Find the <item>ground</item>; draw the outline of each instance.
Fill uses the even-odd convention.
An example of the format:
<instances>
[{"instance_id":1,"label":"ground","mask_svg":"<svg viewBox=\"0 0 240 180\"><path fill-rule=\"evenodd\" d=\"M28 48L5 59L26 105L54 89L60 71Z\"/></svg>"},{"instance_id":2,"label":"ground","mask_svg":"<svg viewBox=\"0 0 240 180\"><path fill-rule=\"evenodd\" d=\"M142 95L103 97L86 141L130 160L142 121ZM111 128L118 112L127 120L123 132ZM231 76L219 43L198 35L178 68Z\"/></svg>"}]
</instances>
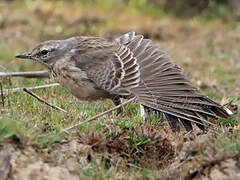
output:
<instances>
[{"instance_id":1,"label":"ground","mask_svg":"<svg viewBox=\"0 0 240 180\"><path fill-rule=\"evenodd\" d=\"M240 179L240 113L239 109L240 101L240 44L240 26L239 22L219 18L209 20L203 15L188 19L180 19L174 16L159 12L155 9L137 10L132 7L127 8L119 3L117 7L110 4L99 3L95 6L74 1L69 3L60 1L14 1L0 4L0 27L1 31L0 44L0 72L43 70L41 66L32 62L15 59L14 55L28 50L41 41L49 39L61 39L78 35L89 35L113 38L129 31L134 31L141 34L150 39L169 55L173 62L180 66L195 86L201 87L199 91L232 110L234 115L226 120L218 120L219 128L203 132L196 128L193 133L188 134L183 130L176 134L171 131L165 121L155 117L150 117L144 120L140 117L139 106L135 103L127 105L122 115L118 116L114 113L104 116L94 121L82 125L66 134L60 134L60 130L91 117L112 107L112 102L108 100L93 102L79 101L64 89L60 87L38 90L33 91L46 100L66 110L66 113L55 110L41 103L22 91L1 96L0 115L0 179L9 179L13 180L26 179L140 179ZM50 79L0 78L1 86L3 90L18 87L29 87L55 82Z\"/></svg>"}]
</instances>

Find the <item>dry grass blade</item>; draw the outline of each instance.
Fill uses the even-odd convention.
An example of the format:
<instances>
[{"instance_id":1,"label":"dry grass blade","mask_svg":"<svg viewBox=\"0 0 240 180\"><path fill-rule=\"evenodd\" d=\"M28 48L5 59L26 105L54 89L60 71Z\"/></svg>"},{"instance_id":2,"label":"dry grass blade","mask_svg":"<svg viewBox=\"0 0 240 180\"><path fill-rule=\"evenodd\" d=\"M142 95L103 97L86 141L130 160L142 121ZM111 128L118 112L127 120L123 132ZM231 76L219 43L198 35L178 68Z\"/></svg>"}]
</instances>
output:
<instances>
[{"instance_id":1,"label":"dry grass blade","mask_svg":"<svg viewBox=\"0 0 240 180\"><path fill-rule=\"evenodd\" d=\"M23 88L23 92L24 91L35 98L39 101L53 108L54 109L59 110L65 113L68 112L59 107L49 103L45 100L38 96L37 95L26 88Z\"/></svg>"},{"instance_id":2,"label":"dry grass blade","mask_svg":"<svg viewBox=\"0 0 240 180\"><path fill-rule=\"evenodd\" d=\"M52 84L42 85L33 87L29 87L26 89L30 90L33 90L47 88L58 86L59 86L59 83L54 83ZM11 93L15 93L24 89L25 88L15 88L13 89L9 89L3 90L3 95L6 95Z\"/></svg>"},{"instance_id":3,"label":"dry grass blade","mask_svg":"<svg viewBox=\"0 0 240 180\"><path fill-rule=\"evenodd\" d=\"M123 103L117 106L115 106L115 107L101 113L95 116L94 116L87 120L82 122L80 122L62 130L61 131L60 133L64 133L62 132L68 133L68 131L76 127L85 123L87 123L96 119L106 114L108 114L115 110L117 110L117 109L126 105L134 101L136 99L135 97L131 99L130 99Z\"/></svg>"},{"instance_id":4,"label":"dry grass blade","mask_svg":"<svg viewBox=\"0 0 240 180\"><path fill-rule=\"evenodd\" d=\"M18 77L33 78L45 78L49 77L49 75L48 71L30 71L26 72L11 72L7 73L3 72L0 72L0 77Z\"/></svg>"}]
</instances>

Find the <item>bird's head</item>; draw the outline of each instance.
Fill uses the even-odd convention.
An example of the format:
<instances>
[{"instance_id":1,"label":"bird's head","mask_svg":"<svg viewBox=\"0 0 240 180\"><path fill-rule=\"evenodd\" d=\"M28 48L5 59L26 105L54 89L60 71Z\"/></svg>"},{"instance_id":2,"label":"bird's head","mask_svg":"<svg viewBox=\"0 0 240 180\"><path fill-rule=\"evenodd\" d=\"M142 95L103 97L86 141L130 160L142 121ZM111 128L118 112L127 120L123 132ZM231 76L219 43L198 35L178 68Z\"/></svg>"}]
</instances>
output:
<instances>
[{"instance_id":1,"label":"bird's head","mask_svg":"<svg viewBox=\"0 0 240 180\"><path fill-rule=\"evenodd\" d=\"M71 46L68 46L71 41L67 40L49 40L51 41L46 41L41 43L37 45L30 51L26 53L20 54L14 57L24 59L30 59L38 62L49 68L49 67L57 61L65 57L68 52L69 52L69 47Z\"/></svg>"}]
</instances>

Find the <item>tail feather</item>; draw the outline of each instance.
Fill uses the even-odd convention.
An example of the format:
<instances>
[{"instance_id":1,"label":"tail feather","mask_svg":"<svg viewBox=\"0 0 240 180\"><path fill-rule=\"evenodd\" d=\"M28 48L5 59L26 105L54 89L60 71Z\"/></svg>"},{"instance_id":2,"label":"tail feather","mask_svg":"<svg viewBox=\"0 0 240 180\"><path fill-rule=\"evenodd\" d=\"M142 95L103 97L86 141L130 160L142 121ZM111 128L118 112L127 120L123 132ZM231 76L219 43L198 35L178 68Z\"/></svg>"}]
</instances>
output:
<instances>
[{"instance_id":1,"label":"tail feather","mask_svg":"<svg viewBox=\"0 0 240 180\"><path fill-rule=\"evenodd\" d=\"M171 128L174 132L179 132L180 131L179 120L174 116L169 114L165 114L165 116Z\"/></svg>"},{"instance_id":2,"label":"tail feather","mask_svg":"<svg viewBox=\"0 0 240 180\"><path fill-rule=\"evenodd\" d=\"M206 129L205 128L205 126L204 126L202 121L195 118L195 120L200 122L201 123L196 123L197 126L202 130ZM194 112L196 116L200 117L202 119L207 119L207 116L205 114L197 112Z\"/></svg>"},{"instance_id":3,"label":"tail feather","mask_svg":"<svg viewBox=\"0 0 240 180\"><path fill-rule=\"evenodd\" d=\"M179 118L186 130L187 132L188 130L188 132L193 130L193 128L191 122L187 120L180 118Z\"/></svg>"},{"instance_id":4,"label":"tail feather","mask_svg":"<svg viewBox=\"0 0 240 180\"><path fill-rule=\"evenodd\" d=\"M156 109L156 107L155 103L148 103L144 102L144 103L139 102L143 105L161 112L165 114L169 114L175 116L177 118L181 118L195 123L199 123L199 122L195 120L197 119L209 125L211 125L215 126L216 125L212 123L206 119L202 119L194 114L193 113L195 112L187 111L187 112L182 109L172 108L173 107L168 107L161 105L159 105ZM205 113L208 117L212 117L215 115L208 115Z\"/></svg>"}]
</instances>

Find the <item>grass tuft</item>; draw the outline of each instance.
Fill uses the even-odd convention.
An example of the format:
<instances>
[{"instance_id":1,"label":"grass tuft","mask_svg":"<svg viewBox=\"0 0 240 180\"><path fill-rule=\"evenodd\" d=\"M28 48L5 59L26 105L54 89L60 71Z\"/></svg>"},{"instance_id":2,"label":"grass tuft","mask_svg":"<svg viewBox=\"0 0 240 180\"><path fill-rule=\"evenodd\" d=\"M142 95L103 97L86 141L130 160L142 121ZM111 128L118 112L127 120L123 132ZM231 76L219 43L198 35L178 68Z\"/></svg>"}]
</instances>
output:
<instances>
[{"instance_id":1,"label":"grass tuft","mask_svg":"<svg viewBox=\"0 0 240 180\"><path fill-rule=\"evenodd\" d=\"M23 125L18 122L19 121L13 120L9 118L3 117L5 118L0 119L0 142L11 140L16 141L20 141L24 136L25 135Z\"/></svg>"},{"instance_id":2,"label":"grass tuft","mask_svg":"<svg viewBox=\"0 0 240 180\"><path fill-rule=\"evenodd\" d=\"M44 148L60 141L63 137L64 136L60 134L58 130L57 132L50 133L43 135L36 136L36 138L34 138L33 143L35 145L39 148Z\"/></svg>"}]
</instances>

